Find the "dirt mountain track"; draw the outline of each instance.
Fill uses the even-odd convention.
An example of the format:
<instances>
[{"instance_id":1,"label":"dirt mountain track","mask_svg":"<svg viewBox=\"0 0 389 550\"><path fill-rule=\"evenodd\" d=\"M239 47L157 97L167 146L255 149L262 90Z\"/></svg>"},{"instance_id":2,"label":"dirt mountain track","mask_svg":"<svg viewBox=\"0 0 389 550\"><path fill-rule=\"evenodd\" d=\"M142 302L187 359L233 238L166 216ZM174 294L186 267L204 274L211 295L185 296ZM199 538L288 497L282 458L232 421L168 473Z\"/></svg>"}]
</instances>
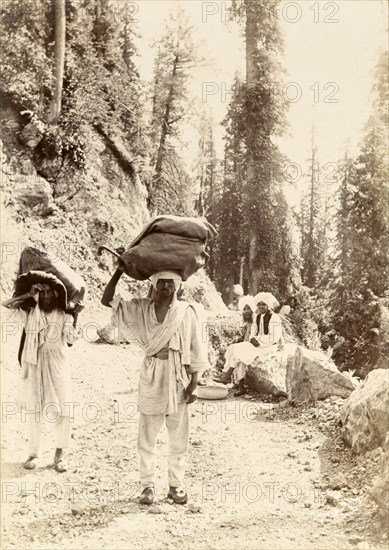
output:
<instances>
[{"instance_id":1,"label":"dirt mountain track","mask_svg":"<svg viewBox=\"0 0 389 550\"><path fill-rule=\"evenodd\" d=\"M96 309L85 314L81 321L84 337L70 350L73 378L74 404L73 447L67 454L68 471L59 475L50 468L53 452L47 432L36 471L23 470L21 463L26 457L26 426L16 402L19 369L16 357L19 339L16 333L3 339L2 391L3 405L2 471L3 533L3 548L56 549L143 549L147 548L228 549L307 549L387 548L385 540L375 533L374 508L368 501L362 479L350 476L352 469L361 467L337 436L321 431L305 413L286 404L262 403L255 395L248 399L230 397L223 401L197 401L191 408L191 435L186 482L190 500L186 507L167 503L167 433L162 431L158 440L158 473L155 504L150 508L138 505L137 409L136 404L137 382L142 352L134 346L112 346L95 342L96 318L103 326L110 316L108 310ZM347 483L339 490L332 490L334 475L347 477Z\"/></svg>"}]
</instances>

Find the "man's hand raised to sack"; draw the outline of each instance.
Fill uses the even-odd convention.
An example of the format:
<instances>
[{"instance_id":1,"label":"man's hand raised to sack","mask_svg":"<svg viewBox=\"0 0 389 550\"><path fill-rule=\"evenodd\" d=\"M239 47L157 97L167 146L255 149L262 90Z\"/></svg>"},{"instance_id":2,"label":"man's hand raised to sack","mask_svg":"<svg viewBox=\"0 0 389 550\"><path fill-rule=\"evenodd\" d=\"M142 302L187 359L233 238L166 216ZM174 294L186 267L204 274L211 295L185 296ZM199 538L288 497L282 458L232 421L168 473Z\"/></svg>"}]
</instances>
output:
<instances>
[{"instance_id":1,"label":"man's hand raised to sack","mask_svg":"<svg viewBox=\"0 0 389 550\"><path fill-rule=\"evenodd\" d=\"M38 283L34 284L33 284L29 292L30 296L34 297L37 293L42 291L43 289L42 285Z\"/></svg>"}]
</instances>

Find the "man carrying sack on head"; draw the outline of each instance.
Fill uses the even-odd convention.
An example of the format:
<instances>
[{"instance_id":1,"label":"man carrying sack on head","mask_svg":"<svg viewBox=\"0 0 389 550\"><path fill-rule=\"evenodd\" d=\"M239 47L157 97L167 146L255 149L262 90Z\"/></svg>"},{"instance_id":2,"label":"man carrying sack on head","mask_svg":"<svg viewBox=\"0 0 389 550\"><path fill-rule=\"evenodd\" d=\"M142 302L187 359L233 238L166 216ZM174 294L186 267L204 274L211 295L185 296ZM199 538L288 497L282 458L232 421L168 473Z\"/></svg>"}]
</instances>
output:
<instances>
[{"instance_id":1,"label":"man carrying sack on head","mask_svg":"<svg viewBox=\"0 0 389 550\"><path fill-rule=\"evenodd\" d=\"M125 268L119 267L106 287L102 299L102 304L113 309L112 323L119 329L119 341L137 342L143 349L145 354L140 373L138 403L140 414L138 437L138 449L140 457L140 479L142 487L140 503L149 505L153 503L156 459L155 445L158 434L162 426L166 422L169 440L168 462L169 474L169 487L168 498L179 504L185 504L189 497L183 487L185 460L189 437L189 422L188 405L194 402L196 397L193 393L197 386L199 373L206 367L207 359L204 355L204 347L201 342L201 330L194 310L189 303L177 300L177 292L181 287L182 277L174 271L164 271L153 274L150 278L153 288L153 297L124 300L119 295L114 298L116 285Z\"/></svg>"},{"instance_id":2,"label":"man carrying sack on head","mask_svg":"<svg viewBox=\"0 0 389 550\"><path fill-rule=\"evenodd\" d=\"M55 423L55 451L53 467L58 472L65 472L67 468L63 460L63 449L69 447L71 439L70 406L72 402L71 373L67 358L67 347L72 345L77 336L74 329L75 322L72 316L65 311L60 299L60 282L55 276L42 272L31 272L30 282L36 281L28 292L4 301L2 305L11 309L18 309L24 330L19 355L21 370L22 407L25 406L28 417L28 457L23 466L27 469L35 469L41 440L44 418Z\"/></svg>"}]
</instances>

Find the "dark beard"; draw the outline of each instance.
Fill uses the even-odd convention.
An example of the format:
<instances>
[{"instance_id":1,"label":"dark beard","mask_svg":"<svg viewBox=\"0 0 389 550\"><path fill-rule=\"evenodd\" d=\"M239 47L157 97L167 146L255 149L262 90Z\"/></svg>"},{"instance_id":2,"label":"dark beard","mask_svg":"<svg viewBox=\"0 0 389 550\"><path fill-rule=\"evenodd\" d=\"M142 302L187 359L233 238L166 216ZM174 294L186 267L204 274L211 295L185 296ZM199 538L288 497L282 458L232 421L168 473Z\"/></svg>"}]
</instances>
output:
<instances>
[{"instance_id":1,"label":"dark beard","mask_svg":"<svg viewBox=\"0 0 389 550\"><path fill-rule=\"evenodd\" d=\"M46 304L42 302L39 302L39 305L40 309L46 313L50 313L51 312L58 307L57 300L53 300Z\"/></svg>"},{"instance_id":2,"label":"dark beard","mask_svg":"<svg viewBox=\"0 0 389 550\"><path fill-rule=\"evenodd\" d=\"M244 314L243 317L243 321L247 323L252 323L253 319L253 315L251 314Z\"/></svg>"}]
</instances>

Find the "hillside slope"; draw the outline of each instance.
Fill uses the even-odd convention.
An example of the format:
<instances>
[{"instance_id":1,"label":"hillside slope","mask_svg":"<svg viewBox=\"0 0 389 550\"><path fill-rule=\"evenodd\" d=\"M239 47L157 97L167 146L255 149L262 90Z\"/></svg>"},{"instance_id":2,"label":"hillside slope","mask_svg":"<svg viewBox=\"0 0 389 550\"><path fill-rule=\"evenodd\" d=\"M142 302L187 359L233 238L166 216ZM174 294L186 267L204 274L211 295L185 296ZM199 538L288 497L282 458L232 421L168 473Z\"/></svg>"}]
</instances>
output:
<instances>
[{"instance_id":1,"label":"hillside slope","mask_svg":"<svg viewBox=\"0 0 389 550\"><path fill-rule=\"evenodd\" d=\"M57 157L50 161L39 152L39 147L30 148L26 139L26 121L5 101L1 114L2 133L0 143L2 205L1 209L2 259L1 288L4 294L10 295L18 266L19 256L24 247L30 245L45 249L66 262L83 276L88 286L89 296L93 301L99 301L102 290L114 268L115 260L108 252L99 257L97 253L99 245L103 244L113 249L118 249L129 244L150 218L146 200L147 194L146 188L137 175L137 161L129 158L123 142L116 136L104 136L99 129L90 129L89 143L84 170L75 170L66 159L60 164ZM186 283L189 298L197 284L205 284L209 309L213 311L227 312L219 294L202 269ZM135 281L123 276L119 284L119 291L128 291L134 295L144 294L148 283Z\"/></svg>"},{"instance_id":2,"label":"hillside slope","mask_svg":"<svg viewBox=\"0 0 389 550\"><path fill-rule=\"evenodd\" d=\"M34 152L19 142L24 123L16 112L9 106L2 110L1 183L3 193L2 222L3 255L2 262L2 289L9 293L21 250L27 245L43 246L78 270L85 279L93 295L107 277L106 270L112 268L112 261L109 257L97 258L98 244L105 244L115 248L124 245L132 240L149 217L146 205L146 190L137 177L123 167L123 163L96 131L91 132L85 171L76 171L67 166L55 172L56 163L38 163Z\"/></svg>"}]
</instances>

